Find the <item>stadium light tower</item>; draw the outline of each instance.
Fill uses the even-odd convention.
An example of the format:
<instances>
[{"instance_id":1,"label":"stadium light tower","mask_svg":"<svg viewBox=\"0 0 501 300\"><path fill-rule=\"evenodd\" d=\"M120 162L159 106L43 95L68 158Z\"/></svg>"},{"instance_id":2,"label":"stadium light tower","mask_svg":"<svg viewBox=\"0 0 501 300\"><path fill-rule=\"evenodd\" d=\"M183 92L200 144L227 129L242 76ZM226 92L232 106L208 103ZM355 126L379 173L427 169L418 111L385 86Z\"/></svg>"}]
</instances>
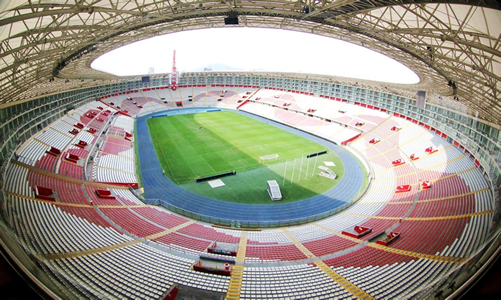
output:
<instances>
[{"instance_id":1,"label":"stadium light tower","mask_svg":"<svg viewBox=\"0 0 501 300\"><path fill-rule=\"evenodd\" d=\"M176 90L177 88L177 84L178 72L176 66L176 52L177 51L173 50L173 57L172 72L170 78L170 85L172 90Z\"/></svg>"}]
</instances>

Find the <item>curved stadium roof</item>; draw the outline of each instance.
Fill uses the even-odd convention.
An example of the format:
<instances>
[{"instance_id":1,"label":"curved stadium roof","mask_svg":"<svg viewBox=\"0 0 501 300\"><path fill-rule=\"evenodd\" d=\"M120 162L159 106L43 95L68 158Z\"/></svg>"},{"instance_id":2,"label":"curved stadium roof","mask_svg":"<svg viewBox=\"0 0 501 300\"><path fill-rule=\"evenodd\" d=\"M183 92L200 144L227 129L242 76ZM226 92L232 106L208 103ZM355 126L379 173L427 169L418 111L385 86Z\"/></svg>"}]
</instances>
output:
<instances>
[{"instance_id":1,"label":"curved stadium roof","mask_svg":"<svg viewBox=\"0 0 501 300\"><path fill-rule=\"evenodd\" d=\"M98 56L117 47L152 36L194 29L224 27L224 16L238 16L240 26L286 29L317 34L346 41L366 47L398 60L420 75L420 83L413 85L397 85L393 87L412 95L419 89L447 96L457 95L460 101L468 107L468 113L474 116L478 110L480 118L499 126L501 117L500 95L501 53L501 4L495 0L414 0L307 0L241 1L179 0L153 1L111 0L107 1L75 0L29 1L16 0L0 2L0 106L44 94L116 81L119 77L91 69L90 64ZM369 83L376 87L382 83Z\"/></svg>"}]
</instances>

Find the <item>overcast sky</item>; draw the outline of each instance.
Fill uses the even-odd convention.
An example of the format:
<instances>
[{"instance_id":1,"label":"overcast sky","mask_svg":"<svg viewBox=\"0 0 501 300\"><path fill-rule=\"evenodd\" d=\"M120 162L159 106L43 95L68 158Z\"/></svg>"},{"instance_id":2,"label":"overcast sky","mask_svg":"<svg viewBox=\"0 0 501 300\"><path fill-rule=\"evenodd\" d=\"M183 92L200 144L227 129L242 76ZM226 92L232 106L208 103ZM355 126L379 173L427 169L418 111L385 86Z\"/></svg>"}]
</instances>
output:
<instances>
[{"instance_id":1,"label":"overcast sky","mask_svg":"<svg viewBox=\"0 0 501 300\"><path fill-rule=\"evenodd\" d=\"M323 74L400 83L415 83L419 81L418 76L405 66L385 56L365 48L334 39L316 35L276 29L242 28L216 28L181 32L152 38L121 47L105 54L95 60L92 64L92 68L122 76L147 74L150 67L154 68L155 73L165 73L170 71L172 66L172 53L175 48L178 71L190 71L217 63L248 71L257 70Z\"/></svg>"}]
</instances>

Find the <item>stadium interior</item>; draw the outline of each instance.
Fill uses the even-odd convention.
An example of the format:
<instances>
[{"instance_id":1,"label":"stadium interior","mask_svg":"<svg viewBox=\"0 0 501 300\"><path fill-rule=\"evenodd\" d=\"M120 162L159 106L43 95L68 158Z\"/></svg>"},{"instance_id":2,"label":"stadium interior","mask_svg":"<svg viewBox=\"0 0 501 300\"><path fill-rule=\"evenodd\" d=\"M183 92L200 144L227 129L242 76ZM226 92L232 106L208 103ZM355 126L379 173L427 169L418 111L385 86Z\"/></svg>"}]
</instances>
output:
<instances>
[{"instance_id":1,"label":"stadium interior","mask_svg":"<svg viewBox=\"0 0 501 300\"><path fill-rule=\"evenodd\" d=\"M235 1L143 1L121 0L99 1L32 1L17 0L0 2L0 186L2 255L41 298L177 299L453 299L463 296L495 263L501 250L500 234L501 138L501 5L495 0L470 1L466 0L396 1L365 0ZM146 120L171 114L197 113L231 111L313 139L337 154L344 165L343 175L335 174L321 152L310 154L316 175L339 182L333 189L309 199L280 204L287 191L276 192L282 180L267 182L271 205L234 204L196 195L171 182L158 160ZM118 47L161 34L230 26L273 28L318 34L366 47L403 63L421 78L418 84L399 84L323 75L276 72L188 72L120 77L92 69L89 65L99 56ZM208 181L216 186L240 174L232 171L196 179L200 185ZM279 156L273 152L255 156L256 163L272 164ZM196 125L200 132L209 128Z\"/></svg>"}]
</instances>

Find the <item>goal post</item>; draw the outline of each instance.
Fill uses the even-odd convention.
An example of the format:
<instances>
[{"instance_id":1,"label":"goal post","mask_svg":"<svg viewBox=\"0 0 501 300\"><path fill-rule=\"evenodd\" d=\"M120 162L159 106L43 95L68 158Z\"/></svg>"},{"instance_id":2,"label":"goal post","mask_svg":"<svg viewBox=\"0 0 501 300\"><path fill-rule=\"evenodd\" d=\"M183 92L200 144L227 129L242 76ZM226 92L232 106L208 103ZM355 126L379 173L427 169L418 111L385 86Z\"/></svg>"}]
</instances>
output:
<instances>
[{"instance_id":1,"label":"goal post","mask_svg":"<svg viewBox=\"0 0 501 300\"><path fill-rule=\"evenodd\" d=\"M279 155L275 153L276 154L273 154L262 156L259 157L259 164L264 164L269 162L276 161L278 159Z\"/></svg>"}]
</instances>

